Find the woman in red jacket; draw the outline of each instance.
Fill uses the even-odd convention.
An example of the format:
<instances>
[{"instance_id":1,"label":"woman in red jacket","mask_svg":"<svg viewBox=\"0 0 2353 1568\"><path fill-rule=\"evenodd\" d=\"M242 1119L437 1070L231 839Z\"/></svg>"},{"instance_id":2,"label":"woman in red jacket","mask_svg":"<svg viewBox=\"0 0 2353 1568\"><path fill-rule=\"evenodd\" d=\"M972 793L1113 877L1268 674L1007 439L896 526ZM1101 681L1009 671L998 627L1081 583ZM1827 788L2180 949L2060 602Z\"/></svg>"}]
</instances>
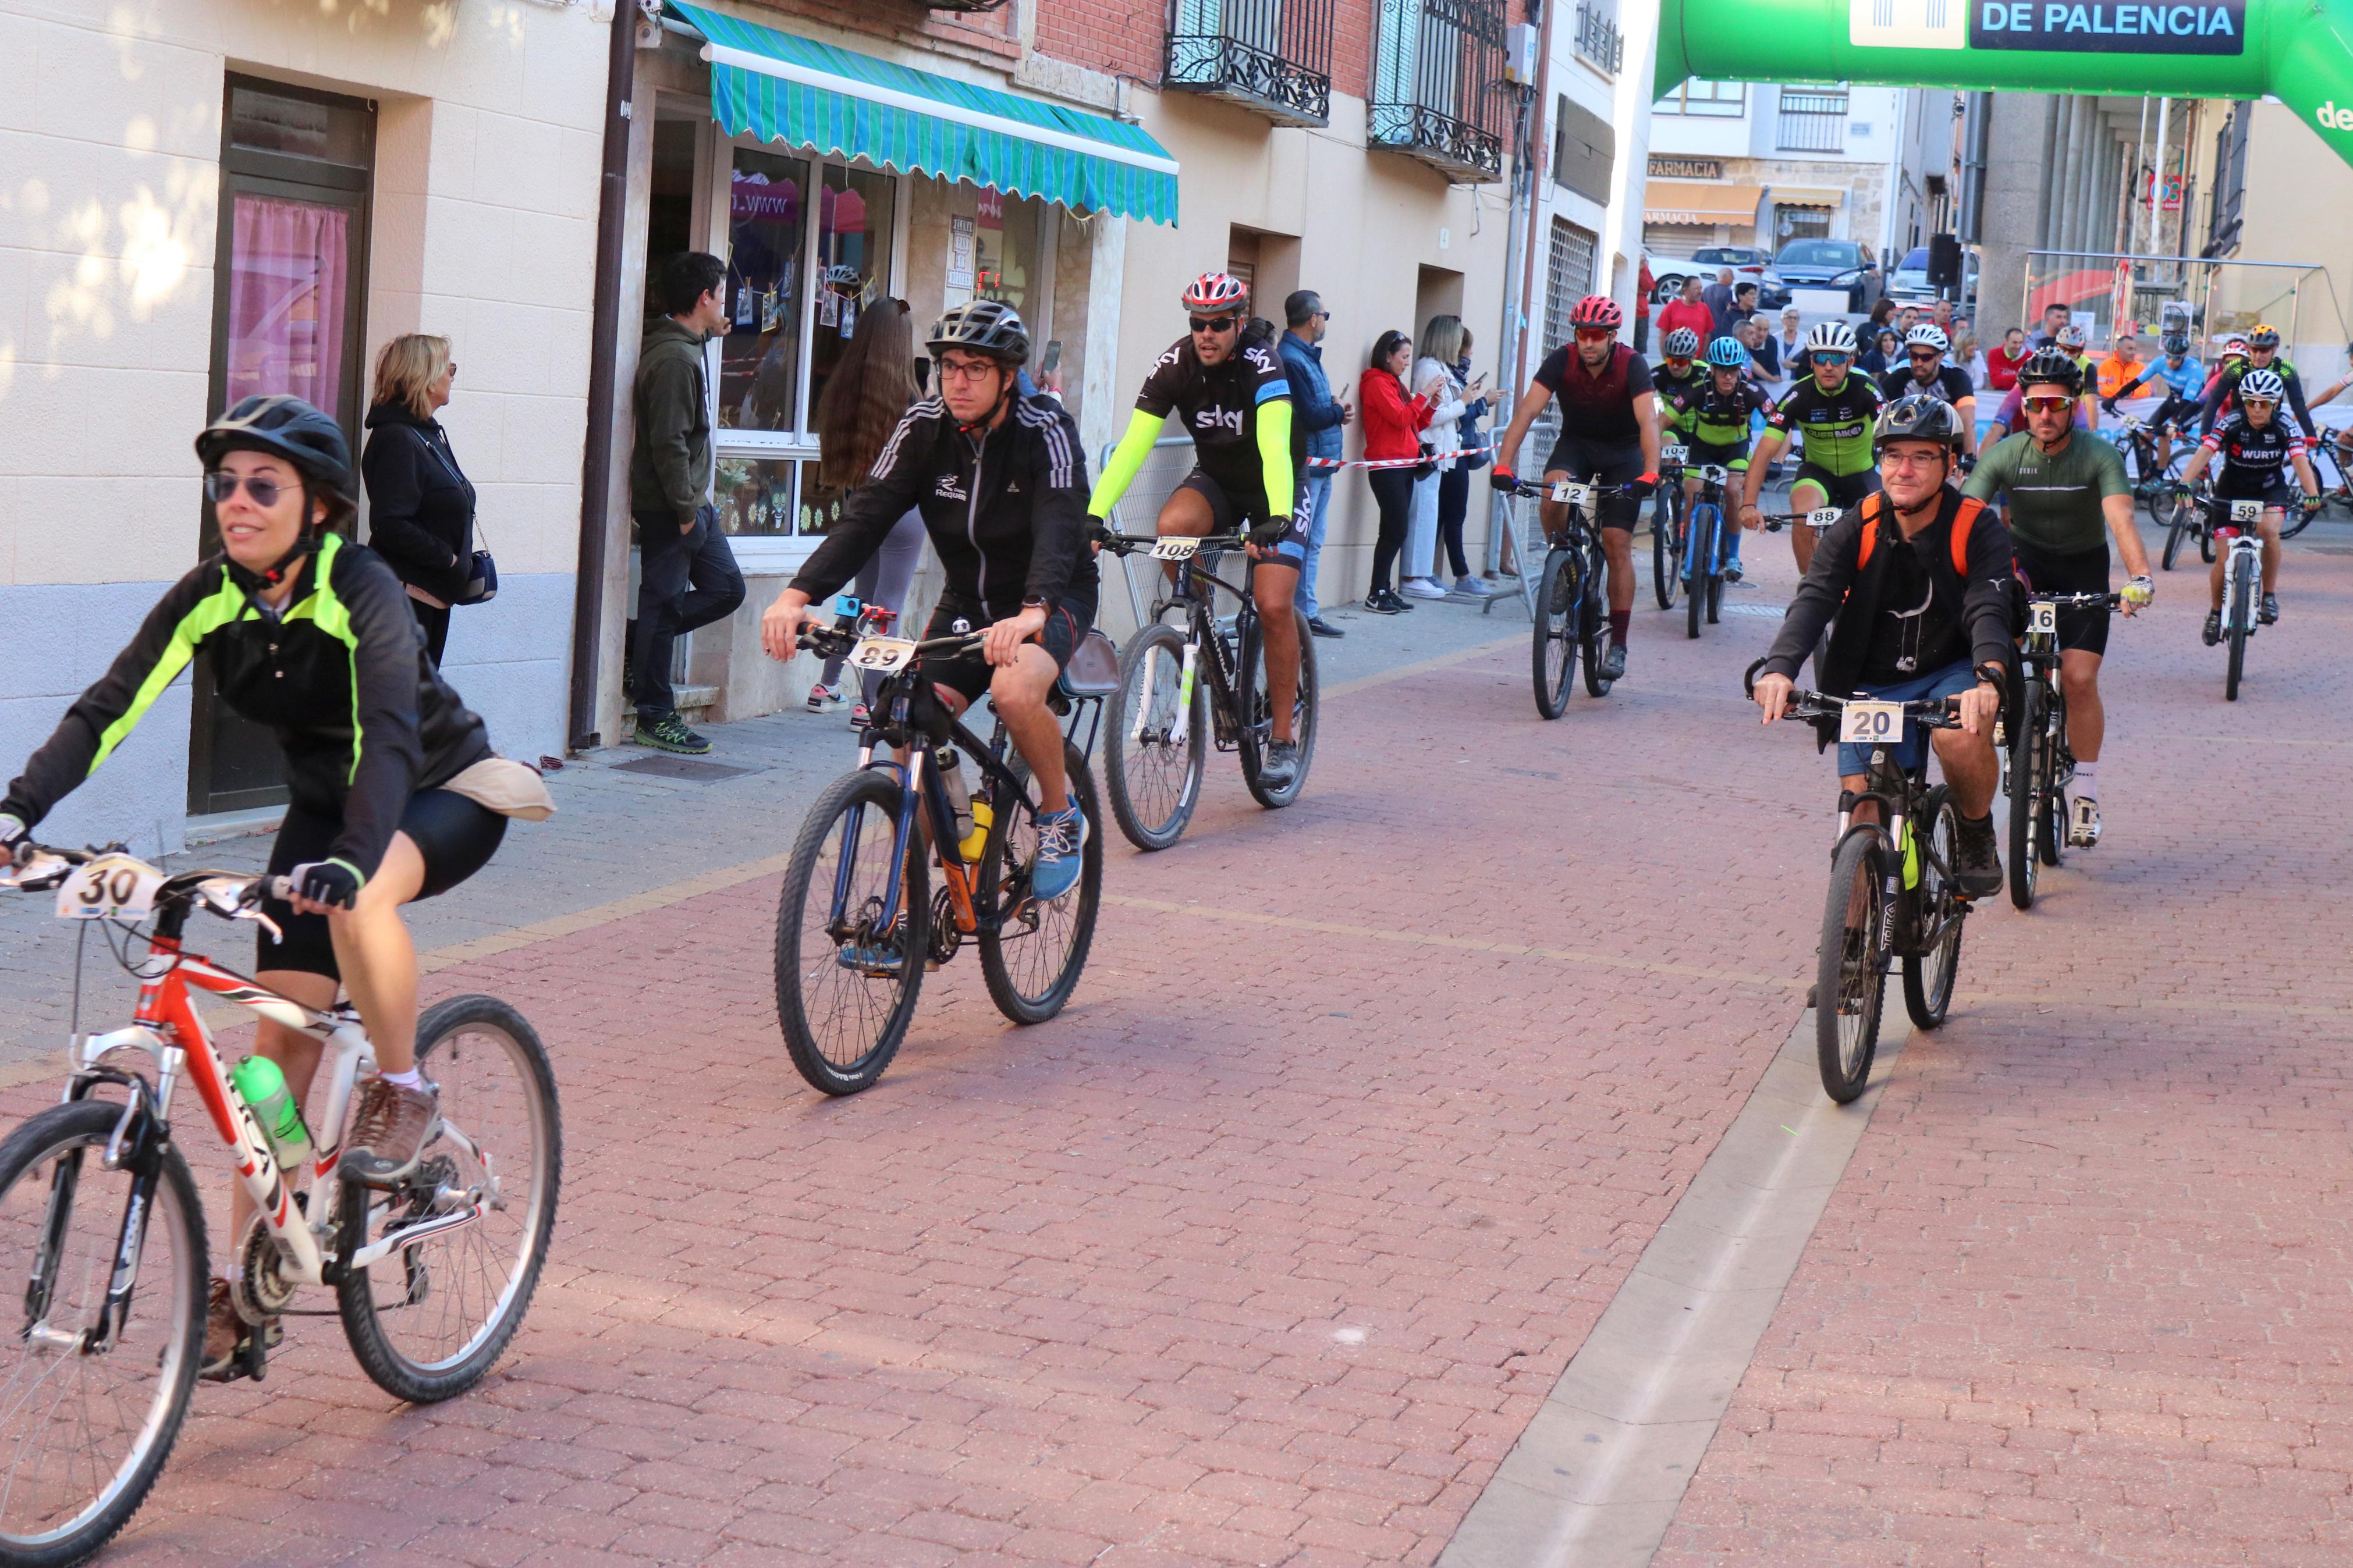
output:
<instances>
[{"instance_id":1,"label":"woman in red jacket","mask_svg":"<svg viewBox=\"0 0 2353 1568\"><path fill-rule=\"evenodd\" d=\"M1382 334L1373 349L1369 367L1361 383L1366 459L1419 459L1419 432L1430 424L1435 405L1428 395L1408 396L1403 381L1412 361L1413 342L1409 335L1392 330ZM1397 614L1414 607L1390 588L1390 574L1407 536L1414 487L1413 468L1368 468L1367 476L1379 513L1371 589L1364 606L1376 614Z\"/></svg>"}]
</instances>

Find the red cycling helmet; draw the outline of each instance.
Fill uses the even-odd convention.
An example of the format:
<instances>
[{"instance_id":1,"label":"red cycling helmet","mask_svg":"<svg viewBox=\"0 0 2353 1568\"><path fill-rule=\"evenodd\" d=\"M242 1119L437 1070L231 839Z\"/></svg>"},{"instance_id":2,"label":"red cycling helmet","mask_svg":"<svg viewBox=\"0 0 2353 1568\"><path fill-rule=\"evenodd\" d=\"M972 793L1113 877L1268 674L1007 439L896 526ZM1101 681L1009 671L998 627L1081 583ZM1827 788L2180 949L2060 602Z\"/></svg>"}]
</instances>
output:
<instances>
[{"instance_id":1,"label":"red cycling helmet","mask_svg":"<svg viewBox=\"0 0 2353 1568\"><path fill-rule=\"evenodd\" d=\"M1225 273L1213 271L1198 275L1183 291L1182 303L1186 310L1198 311L1219 311L1240 310L1246 302L1247 289L1240 280Z\"/></svg>"},{"instance_id":2,"label":"red cycling helmet","mask_svg":"<svg viewBox=\"0 0 2353 1568\"><path fill-rule=\"evenodd\" d=\"M1579 300L1570 314L1569 322L1572 331L1583 328L1604 328L1614 333L1622 328L1623 320L1622 311L1615 300L1608 296L1588 295Z\"/></svg>"}]
</instances>

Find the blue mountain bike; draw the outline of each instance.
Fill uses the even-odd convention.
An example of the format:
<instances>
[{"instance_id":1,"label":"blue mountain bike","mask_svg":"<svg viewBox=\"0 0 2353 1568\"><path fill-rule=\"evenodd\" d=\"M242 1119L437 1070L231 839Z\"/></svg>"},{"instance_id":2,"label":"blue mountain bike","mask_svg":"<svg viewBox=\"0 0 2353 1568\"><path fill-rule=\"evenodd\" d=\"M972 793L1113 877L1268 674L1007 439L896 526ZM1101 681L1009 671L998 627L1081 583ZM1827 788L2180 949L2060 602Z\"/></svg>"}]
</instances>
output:
<instances>
[{"instance_id":1,"label":"blue mountain bike","mask_svg":"<svg viewBox=\"0 0 2353 1568\"><path fill-rule=\"evenodd\" d=\"M1683 556L1683 574L1686 595L1687 637L1698 638L1703 622L1713 625L1719 621L1732 525L1725 517L1723 500L1728 471L1724 466L1698 465L1694 470L1703 482L1700 496L1690 509Z\"/></svg>"}]
</instances>

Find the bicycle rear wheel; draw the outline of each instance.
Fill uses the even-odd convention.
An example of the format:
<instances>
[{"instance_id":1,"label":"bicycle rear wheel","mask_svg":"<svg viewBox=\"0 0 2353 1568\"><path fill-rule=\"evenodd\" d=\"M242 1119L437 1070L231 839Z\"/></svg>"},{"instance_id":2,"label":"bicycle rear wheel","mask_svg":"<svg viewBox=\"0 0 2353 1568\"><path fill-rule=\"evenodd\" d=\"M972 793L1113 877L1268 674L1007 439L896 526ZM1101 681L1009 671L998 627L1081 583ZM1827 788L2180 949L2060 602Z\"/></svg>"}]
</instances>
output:
<instances>
[{"instance_id":1,"label":"bicycle rear wheel","mask_svg":"<svg viewBox=\"0 0 2353 1568\"><path fill-rule=\"evenodd\" d=\"M1113 814L1124 837L1140 849L1154 851L1170 847L1180 838L1198 803L1208 751L1205 683L1197 678L1188 695L1183 692L1185 637L1176 627L1155 624L1140 630L1122 652L1120 687L1107 706L1106 783Z\"/></svg>"},{"instance_id":2,"label":"bicycle rear wheel","mask_svg":"<svg viewBox=\"0 0 2353 1568\"><path fill-rule=\"evenodd\" d=\"M1930 826L1921 858L1919 881L1910 895L1920 930L1936 934L1922 952L1905 955L1902 967L1903 986L1907 1012L1915 1025L1923 1029L1936 1028L1947 1017L1957 977L1965 908L1955 890L1953 868L1957 865L1957 814L1947 789L1940 786L1931 795L1925 816Z\"/></svg>"},{"instance_id":3,"label":"bicycle rear wheel","mask_svg":"<svg viewBox=\"0 0 2353 1568\"><path fill-rule=\"evenodd\" d=\"M1715 575L1719 547L1715 510L1704 503L1694 508L1689 533L1689 554L1691 575L1686 604L1686 638L1697 638L1706 614Z\"/></svg>"},{"instance_id":4,"label":"bicycle rear wheel","mask_svg":"<svg viewBox=\"0 0 2353 1568\"><path fill-rule=\"evenodd\" d=\"M776 931L775 976L779 1022L793 1064L811 1086L834 1096L859 1092L878 1079L905 1036L921 986L928 938L928 861L918 835L908 836L897 914L886 926L881 919L903 788L888 771L868 768L839 778L820 795L802 826L783 881Z\"/></svg>"},{"instance_id":5,"label":"bicycle rear wheel","mask_svg":"<svg viewBox=\"0 0 2353 1568\"><path fill-rule=\"evenodd\" d=\"M370 1267L347 1270L337 1283L338 1306L347 1340L363 1370L385 1392L414 1404L443 1401L472 1388L504 1352L529 1309L552 1236L562 1172L562 1131L555 1084L544 1047L527 1020L513 1007L488 995L448 998L427 1010L417 1022L417 1065L438 1088L442 1125L409 1180L388 1191L341 1184L339 1254L344 1258L476 1202L486 1206L474 1224L392 1248Z\"/></svg>"},{"instance_id":6,"label":"bicycle rear wheel","mask_svg":"<svg viewBox=\"0 0 2353 1568\"><path fill-rule=\"evenodd\" d=\"M1027 896L1037 850L1037 792L1025 761L1016 752L1008 764L1022 783L1027 804L997 812L980 862L978 886L995 889L1001 922L996 931L982 930L976 939L983 974L992 1000L1009 1020L1025 1025L1043 1022L1060 1012L1074 991L1090 950L1099 909L1103 868L1099 803L1085 756L1066 740L1064 760L1070 796L1088 823L1080 880L1071 891L1049 903Z\"/></svg>"},{"instance_id":7,"label":"bicycle rear wheel","mask_svg":"<svg viewBox=\"0 0 2353 1568\"><path fill-rule=\"evenodd\" d=\"M1834 854L1822 927L1817 981L1817 1038L1820 1072L1826 1093L1838 1103L1852 1102L1865 1089L1875 1051L1887 968L1878 945L1883 901L1876 849L1881 838L1875 831L1851 831Z\"/></svg>"},{"instance_id":8,"label":"bicycle rear wheel","mask_svg":"<svg viewBox=\"0 0 2353 1568\"><path fill-rule=\"evenodd\" d=\"M1677 488L1663 493L1670 495L1666 515L1652 513L1654 595L1662 612L1672 609L1679 588L1686 531L1683 523L1682 497Z\"/></svg>"},{"instance_id":9,"label":"bicycle rear wheel","mask_svg":"<svg viewBox=\"0 0 2353 1568\"><path fill-rule=\"evenodd\" d=\"M2036 837L2040 828L2048 761L2042 742L2044 697L2040 679L2027 679L2010 743L2009 802L2007 844L2009 892L2015 908L2031 910L2035 899L2037 868Z\"/></svg>"},{"instance_id":10,"label":"bicycle rear wheel","mask_svg":"<svg viewBox=\"0 0 2353 1568\"><path fill-rule=\"evenodd\" d=\"M1557 549L1548 552L1540 583L1534 622L1533 672L1537 709L1544 720L1556 720L1566 710L1574 678L1577 649L1578 609L1584 595L1578 559L1574 551Z\"/></svg>"},{"instance_id":11,"label":"bicycle rear wheel","mask_svg":"<svg viewBox=\"0 0 2353 1568\"><path fill-rule=\"evenodd\" d=\"M85 1349L106 1319L109 1285L137 1175L129 1169L107 1171L101 1157L123 1111L121 1104L86 1100L50 1108L23 1123L0 1146L0 1278L19 1304L14 1331L0 1341L0 1451L9 1456L6 1485L0 1488L0 1562L55 1568L89 1558L131 1520L158 1477L180 1432L202 1356L206 1311L206 1252L202 1205L178 1147L160 1144L150 1156L152 1197L141 1239L139 1285L102 1352Z\"/></svg>"},{"instance_id":12,"label":"bicycle rear wheel","mask_svg":"<svg viewBox=\"0 0 2353 1568\"><path fill-rule=\"evenodd\" d=\"M1314 752L1318 717L1318 677L1315 650L1304 615L1293 608L1299 655L1299 672L1293 707L1293 732L1299 754L1293 782L1279 791L1267 787L1260 779L1263 757L1258 737L1263 731L1272 740L1269 722L1272 710L1262 637L1255 619L1245 635L1241 663L1249 684L1243 699L1248 717L1240 736L1240 759L1246 788L1263 808L1279 809L1295 802L1303 790Z\"/></svg>"}]
</instances>

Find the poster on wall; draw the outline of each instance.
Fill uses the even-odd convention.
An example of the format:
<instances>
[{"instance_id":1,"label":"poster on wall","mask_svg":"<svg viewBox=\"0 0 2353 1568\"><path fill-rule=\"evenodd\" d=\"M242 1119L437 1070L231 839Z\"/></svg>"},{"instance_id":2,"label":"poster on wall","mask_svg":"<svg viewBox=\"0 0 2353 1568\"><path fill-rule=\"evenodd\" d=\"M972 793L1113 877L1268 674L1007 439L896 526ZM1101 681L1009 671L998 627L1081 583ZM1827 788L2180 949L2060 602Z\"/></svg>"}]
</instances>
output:
<instances>
[{"instance_id":1,"label":"poster on wall","mask_svg":"<svg viewBox=\"0 0 2353 1568\"><path fill-rule=\"evenodd\" d=\"M972 297L976 279L976 221L972 216L955 216L950 218L949 246L944 304L945 308L953 309L969 302Z\"/></svg>"}]
</instances>

